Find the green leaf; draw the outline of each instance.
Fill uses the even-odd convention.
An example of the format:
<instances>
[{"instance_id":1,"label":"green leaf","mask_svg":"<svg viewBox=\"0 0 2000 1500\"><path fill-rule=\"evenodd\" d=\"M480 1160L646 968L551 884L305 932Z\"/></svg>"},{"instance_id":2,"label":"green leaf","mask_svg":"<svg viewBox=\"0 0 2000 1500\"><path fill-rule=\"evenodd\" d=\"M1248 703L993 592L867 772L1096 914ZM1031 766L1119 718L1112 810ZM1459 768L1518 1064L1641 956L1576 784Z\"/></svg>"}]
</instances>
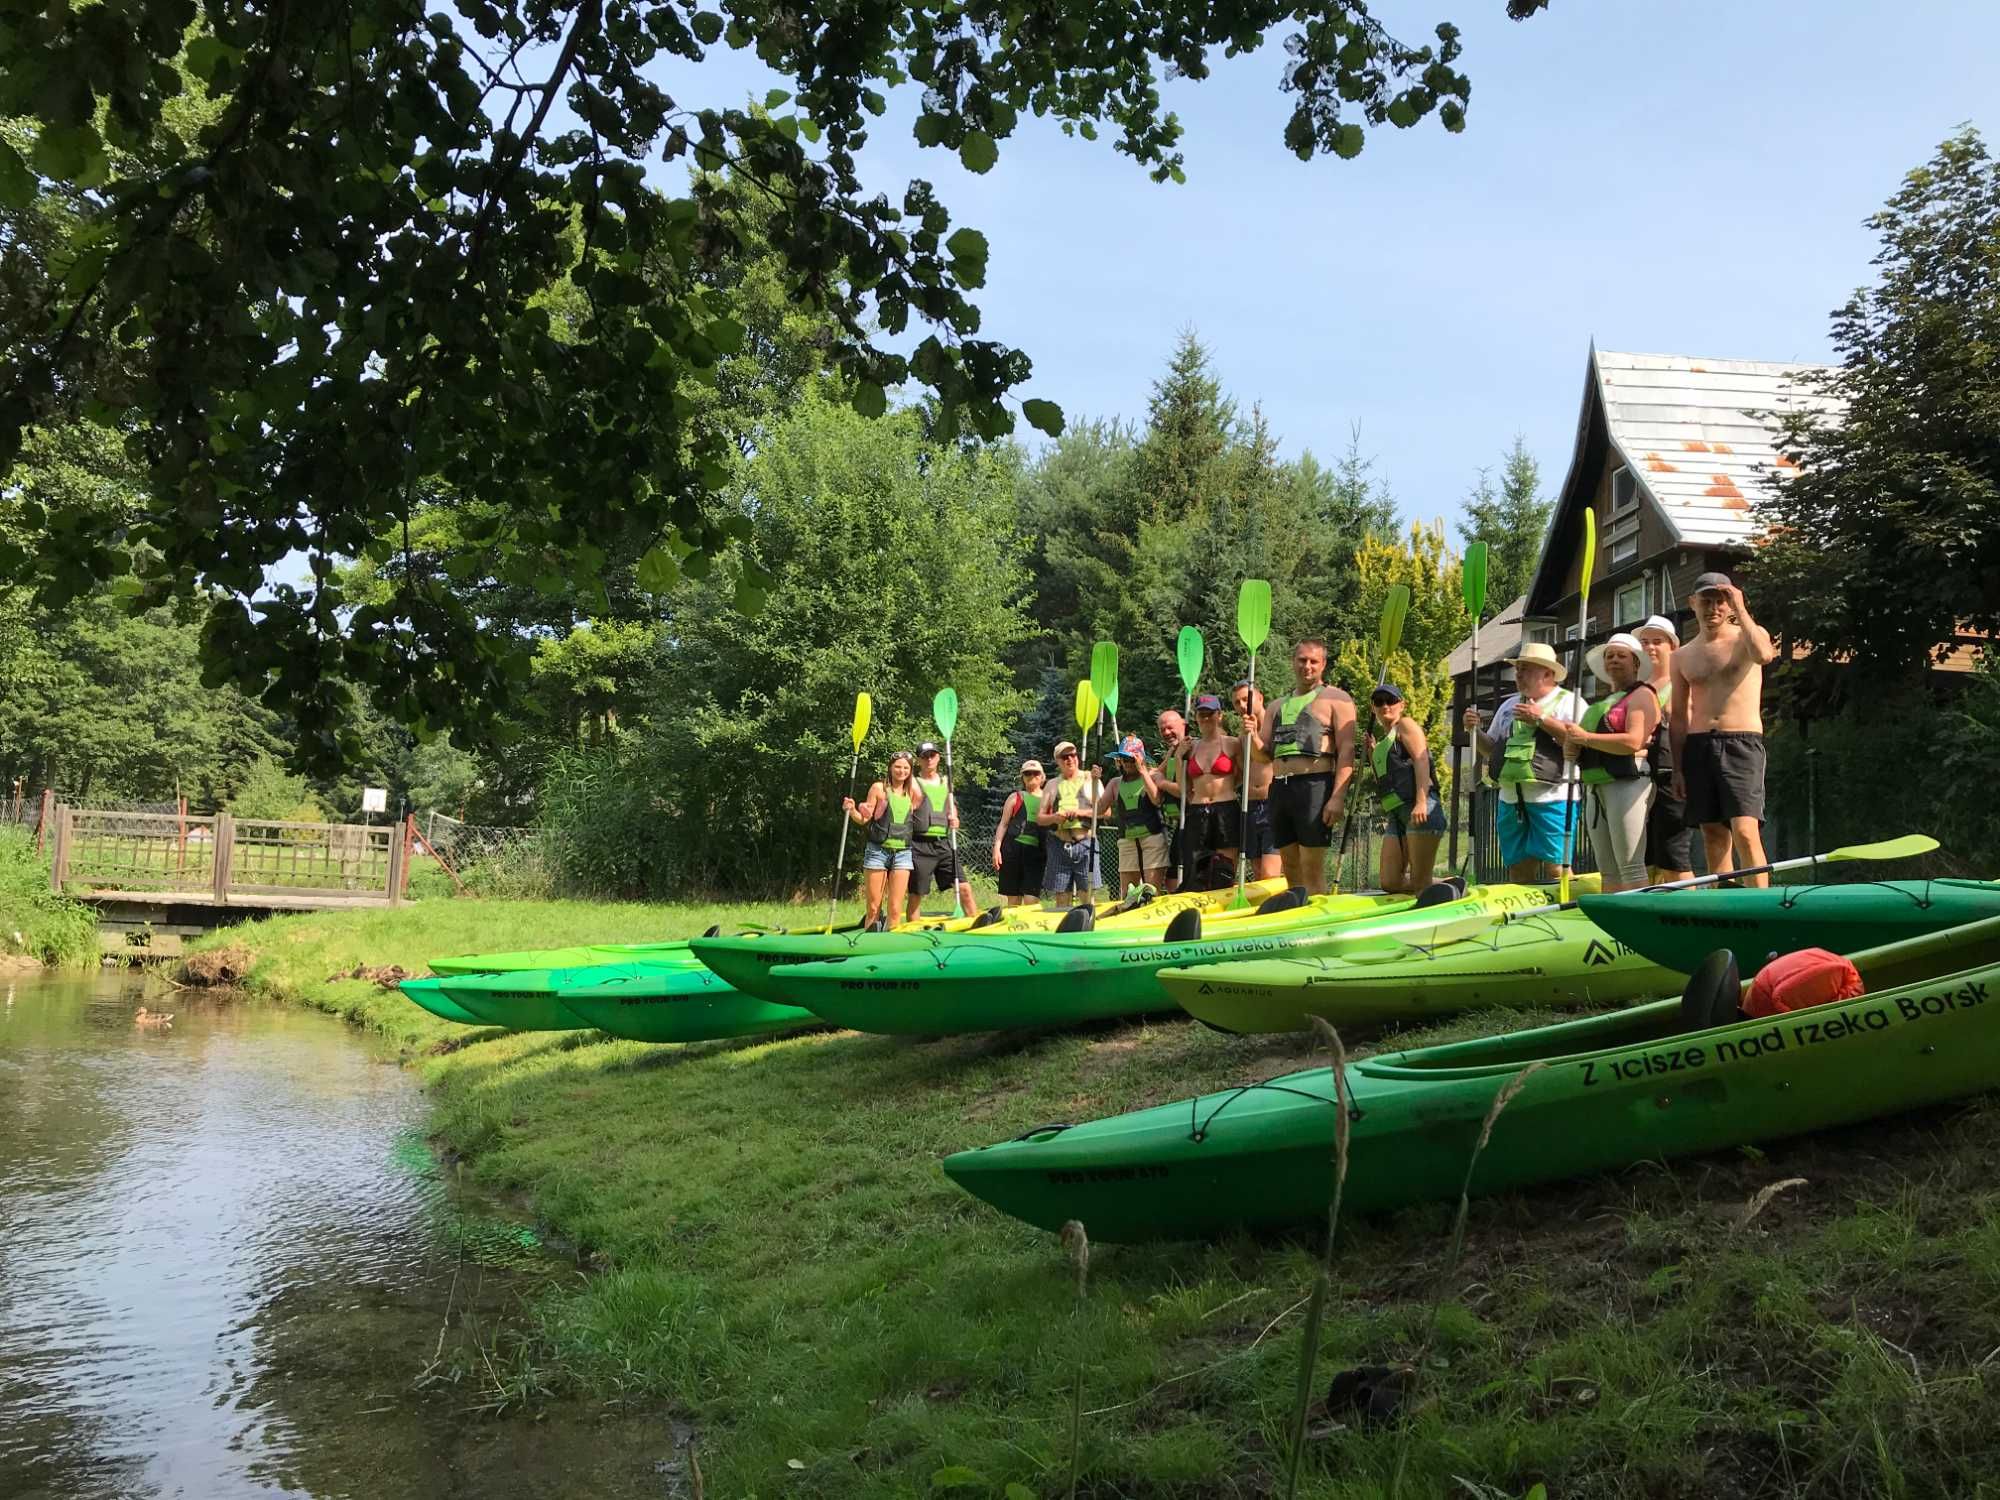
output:
<instances>
[{"instance_id":1,"label":"green leaf","mask_svg":"<svg viewBox=\"0 0 2000 1500\"><path fill-rule=\"evenodd\" d=\"M946 242L946 247L953 259L985 261L989 253L988 241L982 232L970 227L964 227L952 234Z\"/></svg>"},{"instance_id":2,"label":"green leaf","mask_svg":"<svg viewBox=\"0 0 2000 1500\"><path fill-rule=\"evenodd\" d=\"M104 181L108 174L108 158L96 129L88 124L73 126L56 126L45 128L37 138L33 150L34 166L44 175L77 186L93 186Z\"/></svg>"},{"instance_id":3,"label":"green leaf","mask_svg":"<svg viewBox=\"0 0 2000 1500\"><path fill-rule=\"evenodd\" d=\"M656 594L668 592L680 578L680 565L665 545L652 547L640 560L636 569L636 579L641 588Z\"/></svg>"},{"instance_id":4,"label":"green leaf","mask_svg":"<svg viewBox=\"0 0 2000 1500\"><path fill-rule=\"evenodd\" d=\"M881 417L886 412L886 394L882 386L869 381L864 381L857 384L850 399L854 410L862 416L872 419Z\"/></svg>"},{"instance_id":5,"label":"green leaf","mask_svg":"<svg viewBox=\"0 0 2000 1500\"><path fill-rule=\"evenodd\" d=\"M931 1478L932 1490L965 1488L983 1484L983 1477L977 1471L961 1465L953 1465L935 1471Z\"/></svg>"},{"instance_id":6,"label":"green leaf","mask_svg":"<svg viewBox=\"0 0 2000 1500\"><path fill-rule=\"evenodd\" d=\"M967 169L977 174L982 174L990 170L997 161L998 153L996 144L991 136L981 131L973 131L968 134L959 149L960 160Z\"/></svg>"},{"instance_id":7,"label":"green leaf","mask_svg":"<svg viewBox=\"0 0 2000 1500\"><path fill-rule=\"evenodd\" d=\"M702 43L711 45L721 39L724 29L724 23L720 16L711 12L699 12L690 21L691 30Z\"/></svg>"},{"instance_id":8,"label":"green leaf","mask_svg":"<svg viewBox=\"0 0 2000 1500\"><path fill-rule=\"evenodd\" d=\"M941 144L945 137L948 123L943 115L927 112L919 115L913 126L913 134L919 144L928 147Z\"/></svg>"},{"instance_id":9,"label":"green leaf","mask_svg":"<svg viewBox=\"0 0 2000 1500\"><path fill-rule=\"evenodd\" d=\"M187 44L186 59L188 69L205 82L213 82L224 65L237 59L242 54L211 34L197 37Z\"/></svg>"},{"instance_id":10,"label":"green leaf","mask_svg":"<svg viewBox=\"0 0 2000 1500\"><path fill-rule=\"evenodd\" d=\"M792 96L788 90L774 88L768 91L764 102L767 110L776 109L790 100Z\"/></svg>"},{"instance_id":11,"label":"green leaf","mask_svg":"<svg viewBox=\"0 0 2000 1500\"><path fill-rule=\"evenodd\" d=\"M1008 101L994 98L989 104L987 110L987 117L990 130L997 137L1004 137L1011 133L1018 119L1017 112Z\"/></svg>"},{"instance_id":12,"label":"green leaf","mask_svg":"<svg viewBox=\"0 0 2000 1500\"><path fill-rule=\"evenodd\" d=\"M1364 134L1361 126L1349 123L1341 126L1336 135L1334 143L1335 153L1342 159L1351 160L1360 154L1364 143Z\"/></svg>"},{"instance_id":13,"label":"green leaf","mask_svg":"<svg viewBox=\"0 0 2000 1500\"><path fill-rule=\"evenodd\" d=\"M1004 1495L1004 1500L1040 1500L1036 1492L1025 1485L1018 1482L1009 1482L1005 1488Z\"/></svg>"},{"instance_id":14,"label":"green leaf","mask_svg":"<svg viewBox=\"0 0 2000 1500\"><path fill-rule=\"evenodd\" d=\"M1389 104L1386 112L1388 121L1399 128L1408 128L1416 124L1419 118L1419 113L1407 94L1399 96Z\"/></svg>"},{"instance_id":15,"label":"green leaf","mask_svg":"<svg viewBox=\"0 0 2000 1500\"><path fill-rule=\"evenodd\" d=\"M1022 412L1027 421L1038 430L1052 437L1060 436L1065 426L1065 416L1060 406L1050 401L1038 399L1027 399L1022 402Z\"/></svg>"},{"instance_id":16,"label":"green leaf","mask_svg":"<svg viewBox=\"0 0 2000 1500\"><path fill-rule=\"evenodd\" d=\"M801 115L798 118L799 131L805 137L807 141L816 144L821 138L821 126L809 116Z\"/></svg>"},{"instance_id":17,"label":"green leaf","mask_svg":"<svg viewBox=\"0 0 2000 1500\"><path fill-rule=\"evenodd\" d=\"M37 185L35 177L19 154L4 139L0 139L0 207L17 210L25 208L33 199Z\"/></svg>"}]
</instances>

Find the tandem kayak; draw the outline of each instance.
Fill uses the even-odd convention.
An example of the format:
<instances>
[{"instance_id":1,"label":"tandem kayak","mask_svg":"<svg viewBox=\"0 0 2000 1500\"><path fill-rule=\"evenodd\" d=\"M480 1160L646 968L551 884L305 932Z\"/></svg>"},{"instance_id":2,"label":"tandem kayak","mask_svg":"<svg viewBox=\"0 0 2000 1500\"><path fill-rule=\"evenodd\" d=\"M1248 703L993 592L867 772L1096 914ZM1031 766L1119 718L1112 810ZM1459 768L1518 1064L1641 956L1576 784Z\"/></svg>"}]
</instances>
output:
<instances>
[{"instance_id":1,"label":"tandem kayak","mask_svg":"<svg viewBox=\"0 0 2000 1500\"><path fill-rule=\"evenodd\" d=\"M669 965L646 963L599 965L557 972L550 977L555 999L581 1024L595 1027L617 1037L651 1043L681 1043L773 1033L824 1024L813 1012L744 995L700 964L691 962Z\"/></svg>"},{"instance_id":2,"label":"tandem kayak","mask_svg":"<svg viewBox=\"0 0 2000 1500\"><path fill-rule=\"evenodd\" d=\"M1470 937L1439 945L1405 944L1335 956L1303 955L1162 970L1157 979L1168 997L1198 1019L1225 1031L1256 1033L1306 1030L1315 1014L1338 1027L1414 1024L1474 1008L1620 1004L1659 994L1680 984L1682 976L1609 937L1578 910L1543 915L1525 914Z\"/></svg>"},{"instance_id":3,"label":"tandem kayak","mask_svg":"<svg viewBox=\"0 0 2000 1500\"><path fill-rule=\"evenodd\" d=\"M929 1035L1091 1021L1173 1008L1155 979L1161 969L1299 951L1335 953L1374 944L1398 944L1444 929L1483 925L1503 910L1546 903L1548 894L1535 886L1475 887L1466 897L1418 909L1408 895L1334 895L1266 914L1174 941L1158 933L1014 934L981 941L976 934L927 951L857 955L846 959L777 967L762 979L771 993L844 1027L879 1033Z\"/></svg>"},{"instance_id":4,"label":"tandem kayak","mask_svg":"<svg viewBox=\"0 0 2000 1500\"><path fill-rule=\"evenodd\" d=\"M1868 1119L1987 1090L2000 1076L2000 917L1850 955L1872 992L1850 1001L1698 1030L1687 1030L1678 998L1534 1030L1364 1059L1345 1069L1352 1130L1342 1212L1372 1212L1458 1196L1485 1119L1502 1090L1519 1083L1476 1163L1471 1191L1487 1193L1654 1160L1756 1143ZM1044 1126L1012 1141L955 1154L942 1165L954 1182L1003 1211L1049 1231L1079 1219L1093 1240L1122 1242L1212 1235L1229 1229L1323 1224L1329 1205L1337 1107L1331 1069L1321 1068L1084 1124Z\"/></svg>"},{"instance_id":5,"label":"tandem kayak","mask_svg":"<svg viewBox=\"0 0 2000 1500\"><path fill-rule=\"evenodd\" d=\"M1774 956L1816 947L1843 953L1872 948L2000 914L2000 883L1949 879L1739 889L1641 890L1580 898L1583 911L1605 931L1656 962L1689 973L1714 949L1729 948L1747 971Z\"/></svg>"},{"instance_id":6,"label":"tandem kayak","mask_svg":"<svg viewBox=\"0 0 2000 1500\"><path fill-rule=\"evenodd\" d=\"M768 987L767 973L776 966L895 952L930 952L949 944L1010 934L1051 933L1070 912L1062 908L1019 907L999 909L980 925L958 924L946 929L914 931L771 934L755 937L706 937L692 940L690 945L697 959L739 989L781 1001L789 998ZM1204 921L1238 920L1255 914L1256 906L1286 890L1282 878L1247 883L1241 910L1230 911L1236 900L1235 888L1155 895L1141 904L1104 903L1095 908L1093 931L1135 933L1163 930L1181 911L1202 911Z\"/></svg>"}]
</instances>

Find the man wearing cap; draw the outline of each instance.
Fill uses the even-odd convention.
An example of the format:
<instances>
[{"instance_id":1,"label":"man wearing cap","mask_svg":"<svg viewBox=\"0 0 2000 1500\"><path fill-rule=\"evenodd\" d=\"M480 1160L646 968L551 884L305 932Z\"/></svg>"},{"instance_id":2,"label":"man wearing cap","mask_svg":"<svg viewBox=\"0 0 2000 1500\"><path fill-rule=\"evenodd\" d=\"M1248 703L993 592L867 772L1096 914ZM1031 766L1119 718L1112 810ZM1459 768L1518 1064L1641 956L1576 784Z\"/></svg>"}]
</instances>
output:
<instances>
[{"instance_id":1,"label":"man wearing cap","mask_svg":"<svg viewBox=\"0 0 2000 1500\"><path fill-rule=\"evenodd\" d=\"M1059 775L1042 796L1035 820L1046 830L1043 893L1048 905L1069 906L1075 893L1081 893L1086 903L1101 881L1091 825L1092 806L1100 791L1097 782L1081 765L1078 747L1067 739L1054 746Z\"/></svg>"},{"instance_id":2,"label":"man wearing cap","mask_svg":"<svg viewBox=\"0 0 2000 1500\"><path fill-rule=\"evenodd\" d=\"M1511 881L1527 883L1553 881L1564 856L1564 806L1577 773L1574 763L1566 762L1562 742L1548 726L1577 720L1582 708L1575 694L1559 685L1566 668L1550 645L1528 641L1509 662L1514 669L1517 692L1503 700L1483 734L1478 709L1468 707L1464 720L1477 752L1485 757L1498 787L1500 805L1495 824L1502 857Z\"/></svg>"},{"instance_id":3,"label":"man wearing cap","mask_svg":"<svg viewBox=\"0 0 2000 1500\"><path fill-rule=\"evenodd\" d=\"M1653 792L1647 819L1645 858L1651 882L1661 883L1692 879L1692 833L1686 821L1686 800L1674 794L1674 763L1670 739L1671 665L1680 640L1677 628L1667 616L1655 614L1632 632L1646 654L1647 675L1656 695L1660 711L1648 753Z\"/></svg>"},{"instance_id":4,"label":"man wearing cap","mask_svg":"<svg viewBox=\"0 0 2000 1500\"><path fill-rule=\"evenodd\" d=\"M1334 826L1341 820L1354 766L1357 709L1349 693L1323 683L1327 660L1327 644L1317 637L1300 640L1292 653L1295 693L1264 708L1252 745L1270 755L1275 763L1270 793L1272 827L1286 880L1315 894L1326 892L1325 858Z\"/></svg>"},{"instance_id":5,"label":"man wearing cap","mask_svg":"<svg viewBox=\"0 0 2000 1500\"><path fill-rule=\"evenodd\" d=\"M976 912L974 892L962 873L950 841L951 832L960 826L954 795L940 770L940 749L935 742L925 741L918 747L915 779L929 812L927 825L912 832L913 872L908 891L905 920L914 920L919 913L922 899L933 890L950 891L955 887L962 912Z\"/></svg>"},{"instance_id":6,"label":"man wearing cap","mask_svg":"<svg viewBox=\"0 0 2000 1500\"><path fill-rule=\"evenodd\" d=\"M1167 840L1167 875L1159 887L1167 892L1178 889L1182 858L1182 807L1177 784L1163 775L1156 777L1162 789L1159 810ZM1180 710L1167 709L1157 716L1162 746L1161 765L1163 769L1176 761L1179 748L1187 738L1186 722Z\"/></svg>"},{"instance_id":7,"label":"man wearing cap","mask_svg":"<svg viewBox=\"0 0 2000 1500\"><path fill-rule=\"evenodd\" d=\"M1267 750L1258 747L1253 737L1253 745L1249 763L1248 819L1242 831L1249 879L1267 879L1281 875L1283 868L1272 827L1269 796L1276 765ZM1232 685L1232 707L1247 731L1261 722L1265 709L1264 695L1245 680Z\"/></svg>"},{"instance_id":8,"label":"man wearing cap","mask_svg":"<svg viewBox=\"0 0 2000 1500\"><path fill-rule=\"evenodd\" d=\"M1100 823L1107 822L1117 831L1118 883L1127 896L1144 883L1161 890L1167 874L1168 844L1160 811L1165 785L1148 763L1142 739L1130 734L1119 744L1112 757L1118 772L1102 792L1099 803Z\"/></svg>"},{"instance_id":9,"label":"man wearing cap","mask_svg":"<svg viewBox=\"0 0 2000 1500\"><path fill-rule=\"evenodd\" d=\"M1762 671L1778 655L1770 635L1751 618L1741 592L1727 575L1710 571L1696 578L1691 602L1700 632L1695 641L1677 650L1672 665L1671 736L1676 795L1686 797L1688 822L1700 824L1710 873L1765 864L1761 836L1766 758L1761 717ZM1748 877L1754 886L1768 885L1767 875Z\"/></svg>"},{"instance_id":10,"label":"man wearing cap","mask_svg":"<svg viewBox=\"0 0 2000 1500\"><path fill-rule=\"evenodd\" d=\"M1031 758L1023 761L1020 770L1021 788L1009 794L994 834L992 857L999 890L1009 906L1031 905L1039 900L1045 874L1044 831L1036 819L1046 780L1042 762Z\"/></svg>"}]
</instances>

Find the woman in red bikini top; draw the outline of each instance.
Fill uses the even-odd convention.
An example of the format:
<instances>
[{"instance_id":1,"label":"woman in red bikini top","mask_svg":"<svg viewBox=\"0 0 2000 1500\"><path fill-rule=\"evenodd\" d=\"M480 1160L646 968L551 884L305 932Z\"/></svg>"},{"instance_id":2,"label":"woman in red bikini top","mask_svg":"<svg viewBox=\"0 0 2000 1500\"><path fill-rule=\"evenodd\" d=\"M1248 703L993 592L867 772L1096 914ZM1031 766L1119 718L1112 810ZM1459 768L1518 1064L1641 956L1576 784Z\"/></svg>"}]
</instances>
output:
<instances>
[{"instance_id":1,"label":"woman in red bikini top","mask_svg":"<svg viewBox=\"0 0 2000 1500\"><path fill-rule=\"evenodd\" d=\"M1186 786L1183 790L1178 775L1174 783L1188 805L1197 806L1237 800L1239 792L1236 752L1240 752L1240 743L1226 732L1219 700L1211 695L1204 695L1196 700L1197 737L1185 741Z\"/></svg>"}]
</instances>

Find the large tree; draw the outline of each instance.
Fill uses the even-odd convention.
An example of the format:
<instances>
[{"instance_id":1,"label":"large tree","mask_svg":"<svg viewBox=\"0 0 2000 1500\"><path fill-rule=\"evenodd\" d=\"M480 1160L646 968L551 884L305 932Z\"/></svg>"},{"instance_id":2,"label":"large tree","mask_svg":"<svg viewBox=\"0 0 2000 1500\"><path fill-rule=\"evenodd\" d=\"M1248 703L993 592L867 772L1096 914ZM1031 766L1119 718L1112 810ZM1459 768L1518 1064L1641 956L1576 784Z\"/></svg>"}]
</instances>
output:
<instances>
[{"instance_id":1,"label":"large tree","mask_svg":"<svg viewBox=\"0 0 2000 1500\"><path fill-rule=\"evenodd\" d=\"M1976 131L1968 128L1946 140L1868 223L1881 237L1875 284L1859 289L1832 317L1840 364L1808 386L1831 401L1827 409L1794 410L1782 422L1785 461L1766 509L1757 570L1761 608L1791 638L1816 649L1800 670L1821 680L1843 661L1868 670L1913 673L1963 629L2000 632L2000 169Z\"/></svg>"},{"instance_id":2,"label":"large tree","mask_svg":"<svg viewBox=\"0 0 2000 1500\"><path fill-rule=\"evenodd\" d=\"M1484 542L1488 544L1488 609L1496 612L1528 589L1555 503L1541 493L1539 464L1526 448L1524 438L1518 433L1502 459L1500 479L1496 490L1489 470L1481 469L1474 487L1465 500L1458 528L1465 543Z\"/></svg>"},{"instance_id":3,"label":"large tree","mask_svg":"<svg viewBox=\"0 0 2000 1500\"><path fill-rule=\"evenodd\" d=\"M935 394L938 431L1003 435L1015 422L1004 398L1030 374L1026 354L978 334L988 244L917 179L899 195L865 191L857 159L897 85L922 89L915 139L986 172L1026 112L1090 138L1106 125L1120 150L1158 179L1181 179L1180 123L1161 108L1160 77L1205 78L1216 55L1256 50L1284 26L1285 145L1301 157L1357 154L1367 125L1463 127L1470 88L1450 24L1421 46L1398 39L1358 0L1296 5L1243 0L1206 7L903 2L814 13L764 0L461 0L449 10L384 0L314 7L241 0L135 0L117 6L0 7L0 115L28 121L0 142L0 327L0 466L31 427L81 419L120 424L146 477L145 505L126 533L60 516L34 548L0 546L0 573L69 597L110 571L136 570L144 603L214 597L205 648L218 669L275 689L311 720L344 713L343 678L362 683L405 719L476 720L517 690L519 643L489 637L453 593L408 569L389 600L352 604L333 568L401 531L424 494L441 488L493 506L480 535L516 583L588 578L629 538L646 542L654 587L740 533L739 518L711 501L731 480L727 434L694 421L719 362L746 337L720 268L744 258L713 174L730 166L770 201L764 240L782 256L786 295L831 314L840 332L827 353L862 413L880 414L889 389L914 379ZM793 84L751 109L693 97L714 46L747 49ZM75 211L59 234L26 252L20 217L51 193ZM687 191L656 191L646 165L661 158L705 169ZM173 116L190 75L215 108L197 127ZM266 571L295 553L307 559L303 583L268 584ZM566 286L584 305L573 325L551 311L550 294ZM1046 432L1062 424L1052 403L1025 401L1023 415ZM1547 0L1506 0L1518 18Z\"/></svg>"}]
</instances>

